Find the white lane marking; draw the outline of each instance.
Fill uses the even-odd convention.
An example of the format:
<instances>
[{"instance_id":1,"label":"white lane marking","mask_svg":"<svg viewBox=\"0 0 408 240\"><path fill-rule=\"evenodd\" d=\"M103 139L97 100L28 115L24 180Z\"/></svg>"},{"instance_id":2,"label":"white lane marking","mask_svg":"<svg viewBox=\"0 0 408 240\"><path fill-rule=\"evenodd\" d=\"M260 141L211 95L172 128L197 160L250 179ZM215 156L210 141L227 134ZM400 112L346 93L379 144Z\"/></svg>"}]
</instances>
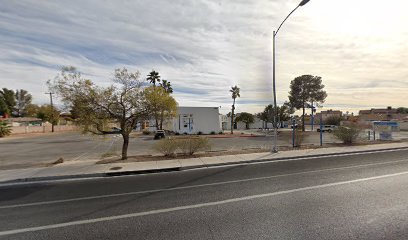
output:
<instances>
[{"instance_id":1,"label":"white lane marking","mask_svg":"<svg viewBox=\"0 0 408 240\"><path fill-rule=\"evenodd\" d=\"M372 177L339 182L312 186L294 189L275 192L254 195L211 202L189 205L182 206L170 208L160 209L142 212L127 214L105 217L83 220L41 226L10 230L0 232L0 236L39 231L79 225L88 224L131 218L151 215L164 213L168 213L183 210L193 209L213 206L239 202L256 199L269 197L305 191L337 186L368 181L399 176L408 174L408 170L404 172L402 172L391 174L383 175Z\"/></svg>"},{"instance_id":2,"label":"white lane marking","mask_svg":"<svg viewBox=\"0 0 408 240\"><path fill-rule=\"evenodd\" d=\"M9 205L0 206L0 209L4 209L33 206L53 204L80 201L97 199L115 197L134 195L152 193L180 190L197 188L211 186L223 185L237 183L262 180L283 177L314 173L330 171L342 170L347 169L364 167L371 166L384 165L388 164L404 162L408 162L408 158L404 160L392 161L385 162L356 165L343 167L331 168L299 172L269 176L236 180L227 181L195 185L176 187L150 190L130 192L94 196L75 198L56 200L38 202Z\"/></svg>"}]
</instances>

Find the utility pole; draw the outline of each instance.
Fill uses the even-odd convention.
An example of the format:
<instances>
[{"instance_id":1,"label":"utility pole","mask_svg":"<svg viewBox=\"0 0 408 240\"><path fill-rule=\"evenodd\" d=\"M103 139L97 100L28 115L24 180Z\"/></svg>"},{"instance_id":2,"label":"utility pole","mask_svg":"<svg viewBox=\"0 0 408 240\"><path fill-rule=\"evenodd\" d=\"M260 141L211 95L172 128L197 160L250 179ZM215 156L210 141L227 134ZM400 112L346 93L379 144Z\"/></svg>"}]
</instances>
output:
<instances>
[{"instance_id":1,"label":"utility pole","mask_svg":"<svg viewBox=\"0 0 408 240\"><path fill-rule=\"evenodd\" d=\"M53 100L52 95L55 93L49 92L44 94L49 94L50 98L51 114L51 120L52 132L54 132L54 113Z\"/></svg>"}]
</instances>

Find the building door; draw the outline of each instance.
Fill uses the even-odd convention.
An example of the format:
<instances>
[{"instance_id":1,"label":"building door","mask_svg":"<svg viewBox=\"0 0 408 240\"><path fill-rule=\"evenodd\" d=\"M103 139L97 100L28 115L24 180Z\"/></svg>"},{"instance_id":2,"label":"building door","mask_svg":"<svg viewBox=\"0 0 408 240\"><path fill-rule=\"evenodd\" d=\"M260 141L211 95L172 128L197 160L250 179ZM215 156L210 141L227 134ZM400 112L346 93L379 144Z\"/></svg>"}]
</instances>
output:
<instances>
[{"instance_id":1,"label":"building door","mask_svg":"<svg viewBox=\"0 0 408 240\"><path fill-rule=\"evenodd\" d=\"M191 114L184 114L182 115L181 124L181 129L180 129L182 133L186 133L190 134L194 132L194 122L193 115Z\"/></svg>"}]
</instances>

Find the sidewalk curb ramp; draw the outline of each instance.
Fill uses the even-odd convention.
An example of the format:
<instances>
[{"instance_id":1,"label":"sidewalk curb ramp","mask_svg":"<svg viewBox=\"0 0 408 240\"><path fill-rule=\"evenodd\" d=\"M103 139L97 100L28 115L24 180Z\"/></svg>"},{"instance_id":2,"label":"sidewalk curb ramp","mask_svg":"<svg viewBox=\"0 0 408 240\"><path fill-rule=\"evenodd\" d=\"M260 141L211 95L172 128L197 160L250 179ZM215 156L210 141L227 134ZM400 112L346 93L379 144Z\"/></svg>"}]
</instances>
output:
<instances>
[{"instance_id":1,"label":"sidewalk curb ramp","mask_svg":"<svg viewBox=\"0 0 408 240\"><path fill-rule=\"evenodd\" d=\"M145 170L125 171L116 171L101 173L82 174L74 175L51 176L45 177L41 177L25 178L2 182L0 182L0 187L10 185L17 184L21 184L38 183L44 181L60 180L75 179L98 178L109 177L134 175L149 174L157 173L172 172L195 169L212 167L221 166L231 166L243 164L248 163L255 163L270 162L286 160L294 159L311 158L320 157L339 156L351 154L362 153L371 153L394 150L401 150L408 149L408 147L397 147L395 148L389 148L369 150L355 151L344 152L338 153L318 154L276 158L266 159L244 160L236 162L217 163L213 164L202 165L183 167L177 167L158 169Z\"/></svg>"}]
</instances>

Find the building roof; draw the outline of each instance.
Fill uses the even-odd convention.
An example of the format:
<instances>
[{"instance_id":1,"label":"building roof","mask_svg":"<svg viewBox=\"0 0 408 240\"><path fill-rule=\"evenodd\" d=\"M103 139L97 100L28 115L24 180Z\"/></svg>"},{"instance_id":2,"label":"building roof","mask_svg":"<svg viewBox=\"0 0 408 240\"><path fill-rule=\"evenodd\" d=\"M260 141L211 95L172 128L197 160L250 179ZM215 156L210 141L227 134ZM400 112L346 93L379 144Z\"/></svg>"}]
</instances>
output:
<instances>
[{"instance_id":1,"label":"building roof","mask_svg":"<svg viewBox=\"0 0 408 240\"><path fill-rule=\"evenodd\" d=\"M360 116L362 114L395 114L397 113L397 109L388 108L380 109L373 109L375 108L368 110L360 110L359 112Z\"/></svg>"}]
</instances>

